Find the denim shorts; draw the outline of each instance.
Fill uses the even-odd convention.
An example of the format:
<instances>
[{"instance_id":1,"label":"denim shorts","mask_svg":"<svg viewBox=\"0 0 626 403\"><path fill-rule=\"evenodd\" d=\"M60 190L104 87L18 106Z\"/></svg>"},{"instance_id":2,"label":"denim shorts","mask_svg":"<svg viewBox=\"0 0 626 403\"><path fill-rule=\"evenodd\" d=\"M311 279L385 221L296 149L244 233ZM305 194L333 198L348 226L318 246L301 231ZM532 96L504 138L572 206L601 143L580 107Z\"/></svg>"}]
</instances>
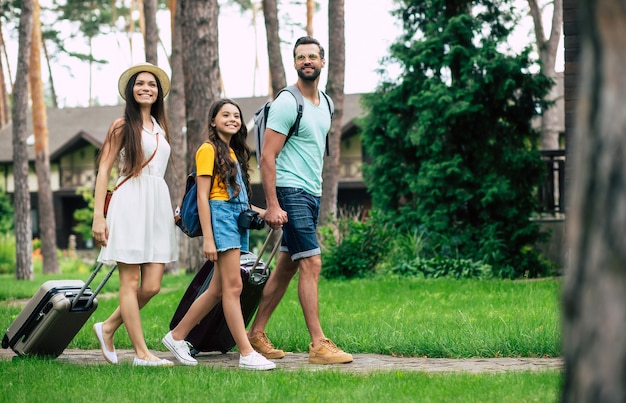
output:
<instances>
[{"instance_id":1,"label":"denim shorts","mask_svg":"<svg viewBox=\"0 0 626 403\"><path fill-rule=\"evenodd\" d=\"M280 251L285 252L289 252L293 261L303 258L319 255L321 253L316 233L319 215L320 205L320 197L314 196L302 189L287 187L277 187L276 190L279 203L281 207L287 214L288 222L283 225L283 233Z\"/></svg>"},{"instance_id":2,"label":"denim shorts","mask_svg":"<svg viewBox=\"0 0 626 403\"><path fill-rule=\"evenodd\" d=\"M222 200L210 200L209 202L211 213L212 227L215 244L218 252L223 252L232 249L238 248L242 251L249 252L249 241L248 230L238 226L237 221L239 214L246 209L246 205L239 203L234 203Z\"/></svg>"}]
</instances>

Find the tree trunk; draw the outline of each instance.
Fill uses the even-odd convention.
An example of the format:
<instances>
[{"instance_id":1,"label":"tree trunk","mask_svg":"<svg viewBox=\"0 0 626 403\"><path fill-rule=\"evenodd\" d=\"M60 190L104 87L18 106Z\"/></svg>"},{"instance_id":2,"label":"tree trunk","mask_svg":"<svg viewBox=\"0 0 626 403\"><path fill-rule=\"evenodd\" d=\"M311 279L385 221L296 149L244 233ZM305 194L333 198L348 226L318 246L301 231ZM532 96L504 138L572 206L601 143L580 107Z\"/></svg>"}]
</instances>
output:
<instances>
[{"instance_id":1,"label":"tree trunk","mask_svg":"<svg viewBox=\"0 0 626 403\"><path fill-rule=\"evenodd\" d=\"M559 136L560 132L559 127L559 110L556 104L557 100L560 96L557 85L555 84L548 93L545 98L546 100L555 102L552 106L545 110L541 118L541 150L557 150L562 148L559 143ZM544 74L553 79L556 83L557 77L553 67L550 72L549 69L545 69Z\"/></svg>"},{"instance_id":2,"label":"tree trunk","mask_svg":"<svg viewBox=\"0 0 626 403\"><path fill-rule=\"evenodd\" d=\"M88 99L88 103L89 107L93 107L95 104L93 94L93 69L94 61L91 59L94 57L90 57L89 62L89 72ZM94 37L90 36L86 39L88 40L89 54L91 56L93 56L93 38Z\"/></svg>"},{"instance_id":3,"label":"tree trunk","mask_svg":"<svg viewBox=\"0 0 626 403\"><path fill-rule=\"evenodd\" d=\"M13 92L13 137L12 141L14 161L13 168L15 184L14 199L15 213L16 261L16 279L33 280L32 256L32 231L30 211L31 204L28 183L28 157L26 140L28 136L27 126L28 88L28 74L32 35L33 0L22 0L19 28L19 45L16 76Z\"/></svg>"},{"instance_id":4,"label":"tree trunk","mask_svg":"<svg viewBox=\"0 0 626 403\"><path fill-rule=\"evenodd\" d=\"M561 37L563 20L563 0L554 0L554 5L551 27L550 37L546 40L541 9L537 0L528 0L531 15L533 19L535 34L535 39L539 56L542 63L542 73L556 82L557 78L555 68L556 56L559 42ZM559 138L558 116L559 112L555 104L544 112L541 119L541 149L550 150L560 149ZM546 100L552 101L556 101L559 95L556 83L546 97Z\"/></svg>"},{"instance_id":5,"label":"tree trunk","mask_svg":"<svg viewBox=\"0 0 626 403\"><path fill-rule=\"evenodd\" d=\"M345 33L344 0L329 0L328 9L329 31L329 49L327 58L328 76L326 90L328 94L334 101L335 109L329 136L329 156L325 157L323 169L323 185L320 209L320 223L324 223L337 214L338 186L340 162L340 150L344 101L345 61Z\"/></svg>"},{"instance_id":6,"label":"tree trunk","mask_svg":"<svg viewBox=\"0 0 626 403\"><path fill-rule=\"evenodd\" d=\"M182 49L187 137L187 154L189 158L188 171L194 170L195 164L195 155L198 148L206 139L206 131L208 127L208 112L211 104L219 97L220 89L218 26L218 5L217 0L198 1L186 0L178 0L180 4L180 10L182 25ZM186 267L188 271L196 272L203 264L200 241L190 242L192 249L189 255L189 261L191 266ZM194 243L198 246L196 250Z\"/></svg>"},{"instance_id":7,"label":"tree trunk","mask_svg":"<svg viewBox=\"0 0 626 403\"><path fill-rule=\"evenodd\" d=\"M566 402L626 402L626 280L626 249L623 244L626 237L626 184L624 178L626 170L626 116L624 109L626 96L626 3L618 0L578 0L578 11L581 33L580 76L574 146L570 151L573 187L568 215L569 266L564 280L563 299L563 349L565 361L565 378L562 400Z\"/></svg>"},{"instance_id":8,"label":"tree trunk","mask_svg":"<svg viewBox=\"0 0 626 403\"><path fill-rule=\"evenodd\" d=\"M42 35L41 38L41 44L44 52L48 73L50 89L50 94L52 102L52 106L54 109L58 109L58 101L53 78L51 67L49 54L47 50L46 44Z\"/></svg>"},{"instance_id":9,"label":"tree trunk","mask_svg":"<svg viewBox=\"0 0 626 403\"><path fill-rule=\"evenodd\" d=\"M182 63L182 34L180 10L180 3L175 0L169 0L169 7L172 20L171 24L172 40L172 52L170 56L170 65L172 70L171 89L167 99L168 116L170 132L171 151L170 166L166 173L166 181L170 190L171 201L173 206L180 206L185 186L185 178L188 168L186 149L186 136L184 131L185 121L185 108L184 77ZM178 237L179 257L178 261L168 266L168 271L173 272L182 267L187 268L195 267L190 261L190 249L192 245L196 252L202 247L196 242L190 242L190 239L177 230Z\"/></svg>"},{"instance_id":10,"label":"tree trunk","mask_svg":"<svg viewBox=\"0 0 626 403\"><path fill-rule=\"evenodd\" d=\"M11 68L6 48L4 39L3 38L2 30L0 29L0 37L2 44L2 56L3 56L6 63L6 68L8 75L8 84L11 88L11 92L12 94L14 90L13 85L14 85L13 78L11 72ZM1 24L0 23L0 28L1 28Z\"/></svg>"},{"instance_id":11,"label":"tree trunk","mask_svg":"<svg viewBox=\"0 0 626 403\"><path fill-rule=\"evenodd\" d=\"M35 138L35 161L38 184L38 201L39 223L43 261L43 273L59 273L57 252L56 229L54 214L53 198L50 179L50 168L46 109L44 99L43 83L41 75L41 39L42 41L40 18L40 10L38 0L34 0L32 24L32 35L29 72L32 106L33 129Z\"/></svg>"},{"instance_id":12,"label":"tree trunk","mask_svg":"<svg viewBox=\"0 0 626 403\"><path fill-rule=\"evenodd\" d=\"M158 65L157 47L158 45L158 30L156 18L157 6L157 0L143 0L143 12L145 20L144 41L145 53L146 61L155 65Z\"/></svg>"},{"instance_id":13,"label":"tree trunk","mask_svg":"<svg viewBox=\"0 0 626 403\"><path fill-rule=\"evenodd\" d=\"M306 28L306 32L308 36L312 36L314 35L314 31L313 22L316 6L316 1L314 0L306 0L306 15L307 19ZM330 8L330 3L329 5L329 10Z\"/></svg>"},{"instance_id":14,"label":"tree trunk","mask_svg":"<svg viewBox=\"0 0 626 403\"><path fill-rule=\"evenodd\" d=\"M270 96L272 97L286 86L286 74L282 60L282 56L280 47L279 26L278 19L277 0L263 0L262 3L266 32L269 66L271 82L271 91Z\"/></svg>"},{"instance_id":15,"label":"tree trunk","mask_svg":"<svg viewBox=\"0 0 626 403\"><path fill-rule=\"evenodd\" d=\"M4 127L9 123L10 119L10 107L5 75L4 74L4 67L2 61L2 55L0 55L0 128ZM2 54L6 55L6 51L2 33L2 24L0 20L0 49L2 50Z\"/></svg>"},{"instance_id":16,"label":"tree trunk","mask_svg":"<svg viewBox=\"0 0 626 403\"><path fill-rule=\"evenodd\" d=\"M133 15L136 8L141 13L143 13L143 7L138 7L137 2L139 0L131 0L130 5L128 9L128 13L125 17L126 22L125 26L128 40L131 60L132 62L133 48L133 34L135 31L135 19Z\"/></svg>"}]
</instances>

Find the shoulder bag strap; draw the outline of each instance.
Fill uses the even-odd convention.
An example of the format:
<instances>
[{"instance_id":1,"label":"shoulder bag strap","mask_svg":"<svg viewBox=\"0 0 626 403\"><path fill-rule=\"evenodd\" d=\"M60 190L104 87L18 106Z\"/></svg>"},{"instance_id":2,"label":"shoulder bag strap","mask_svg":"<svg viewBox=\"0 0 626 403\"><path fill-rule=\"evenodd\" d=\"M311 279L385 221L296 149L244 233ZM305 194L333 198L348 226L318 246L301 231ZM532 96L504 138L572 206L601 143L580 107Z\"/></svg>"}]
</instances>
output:
<instances>
[{"instance_id":1,"label":"shoulder bag strap","mask_svg":"<svg viewBox=\"0 0 626 403\"><path fill-rule=\"evenodd\" d=\"M149 159L145 161L142 165L142 169L146 167L151 161L154 157L158 149L159 137L158 133L156 133L156 145L155 149ZM130 176L126 176L121 182L114 187L113 192L115 191L121 186L128 180L132 177Z\"/></svg>"}]
</instances>

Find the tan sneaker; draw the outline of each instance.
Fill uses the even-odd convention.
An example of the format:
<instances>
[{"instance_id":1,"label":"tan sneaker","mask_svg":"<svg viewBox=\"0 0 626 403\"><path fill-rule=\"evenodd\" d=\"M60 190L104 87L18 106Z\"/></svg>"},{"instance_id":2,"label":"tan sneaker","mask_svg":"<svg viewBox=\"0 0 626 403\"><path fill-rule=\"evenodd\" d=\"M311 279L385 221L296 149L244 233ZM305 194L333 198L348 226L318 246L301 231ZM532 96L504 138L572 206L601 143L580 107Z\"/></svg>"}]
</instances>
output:
<instances>
[{"instance_id":1,"label":"tan sneaker","mask_svg":"<svg viewBox=\"0 0 626 403\"><path fill-rule=\"evenodd\" d=\"M314 348L311 343L309 346L310 353L309 358L309 363L314 364L332 364L349 363L353 361L352 355L343 351L336 346L331 340L326 338L321 340L319 345Z\"/></svg>"},{"instance_id":2,"label":"tan sneaker","mask_svg":"<svg viewBox=\"0 0 626 403\"><path fill-rule=\"evenodd\" d=\"M262 354L265 358L270 359L280 359L285 356L285 352L282 350L275 349L273 344L267 337L265 332L257 332L255 336L249 337L249 341L251 345L258 353Z\"/></svg>"}]
</instances>

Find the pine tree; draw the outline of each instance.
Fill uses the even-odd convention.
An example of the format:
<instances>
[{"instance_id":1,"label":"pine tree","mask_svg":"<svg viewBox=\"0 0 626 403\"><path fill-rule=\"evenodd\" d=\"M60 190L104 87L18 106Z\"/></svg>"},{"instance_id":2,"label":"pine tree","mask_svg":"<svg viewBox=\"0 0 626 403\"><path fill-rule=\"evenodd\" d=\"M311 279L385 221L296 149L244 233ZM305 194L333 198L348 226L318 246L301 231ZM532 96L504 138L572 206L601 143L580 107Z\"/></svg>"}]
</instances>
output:
<instances>
[{"instance_id":1,"label":"pine tree","mask_svg":"<svg viewBox=\"0 0 626 403\"><path fill-rule=\"evenodd\" d=\"M548 78L528 73L531 62L528 50L519 55L506 55L501 52L515 20L506 1L402 0L396 14L402 21L404 33L392 47L390 59L401 65L402 73L398 82L383 82L375 92L366 98L366 106L371 110L364 124L363 141L372 161L364 167L364 175L376 209L381 211L397 229L412 232L417 228L422 229L437 246L436 254L454 258L469 258L490 264L501 276L514 277L523 275L536 276L544 272L545 267L530 246L541 237L539 228L529 220L535 208L534 192L542 180L543 166L536 146L540 135L531 126L531 121L545 106L542 99L552 83Z\"/></svg>"}]
</instances>

